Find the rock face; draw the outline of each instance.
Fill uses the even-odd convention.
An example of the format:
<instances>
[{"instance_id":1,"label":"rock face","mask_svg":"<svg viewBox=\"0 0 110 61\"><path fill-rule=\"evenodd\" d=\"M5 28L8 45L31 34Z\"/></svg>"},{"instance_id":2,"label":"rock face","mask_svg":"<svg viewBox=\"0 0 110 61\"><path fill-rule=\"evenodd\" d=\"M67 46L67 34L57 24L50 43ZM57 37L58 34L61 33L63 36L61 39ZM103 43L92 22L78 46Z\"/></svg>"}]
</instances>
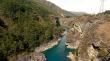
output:
<instances>
[{"instance_id":1,"label":"rock face","mask_svg":"<svg viewBox=\"0 0 110 61\"><path fill-rule=\"evenodd\" d=\"M77 19L73 21L72 20L70 25L67 26L71 26L71 30L68 31L67 36L67 44L71 45L74 48L78 49L78 51L75 51L78 53L74 56L77 56L77 60L75 57L74 61L110 61L110 51L109 53L110 43L109 45L110 41L110 33L109 35L110 27L110 22L107 20L108 21L104 20L102 21L92 16L85 16L80 17Z\"/></svg>"},{"instance_id":2,"label":"rock face","mask_svg":"<svg viewBox=\"0 0 110 61\"><path fill-rule=\"evenodd\" d=\"M98 54L98 52L94 49L92 45L91 46L87 48L87 52L90 60L89 61L93 60L94 61L98 61L98 59L96 58Z\"/></svg>"},{"instance_id":3,"label":"rock face","mask_svg":"<svg viewBox=\"0 0 110 61\"><path fill-rule=\"evenodd\" d=\"M67 35L67 41L68 39L67 44L70 45L68 46L70 49L72 47L72 48L78 48L80 40L81 40L81 38L80 34L77 29L72 29L68 31L66 37ZM69 47L70 46L71 46L71 47L70 47Z\"/></svg>"},{"instance_id":4,"label":"rock face","mask_svg":"<svg viewBox=\"0 0 110 61\"><path fill-rule=\"evenodd\" d=\"M75 61L76 57L76 56L71 53L73 52L69 52L69 55L67 57L71 59L71 61Z\"/></svg>"}]
</instances>

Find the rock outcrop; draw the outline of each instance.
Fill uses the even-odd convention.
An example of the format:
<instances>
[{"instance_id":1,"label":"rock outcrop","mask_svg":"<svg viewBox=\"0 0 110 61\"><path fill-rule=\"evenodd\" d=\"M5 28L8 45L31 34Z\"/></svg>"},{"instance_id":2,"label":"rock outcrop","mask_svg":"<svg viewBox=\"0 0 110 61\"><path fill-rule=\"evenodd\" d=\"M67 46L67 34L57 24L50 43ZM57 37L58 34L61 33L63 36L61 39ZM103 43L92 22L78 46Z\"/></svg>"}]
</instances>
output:
<instances>
[{"instance_id":1,"label":"rock outcrop","mask_svg":"<svg viewBox=\"0 0 110 61\"><path fill-rule=\"evenodd\" d=\"M67 25L72 28L71 29L71 30L68 31L67 36L67 44L71 45L74 49L75 48L79 50L75 52L78 54L73 54L73 56L74 59L69 58L72 60L77 61L109 61L110 59L110 51L109 53L110 43L109 45L110 41L109 42L110 38L110 33L109 35L110 27L109 29L110 25L110 22L107 20L100 20L97 18L93 16L81 16L83 17L78 17L80 18L73 20L75 21L71 21L71 24ZM74 56L77 56L77 58L74 58ZM70 55L71 57L72 56L71 53Z\"/></svg>"}]
</instances>

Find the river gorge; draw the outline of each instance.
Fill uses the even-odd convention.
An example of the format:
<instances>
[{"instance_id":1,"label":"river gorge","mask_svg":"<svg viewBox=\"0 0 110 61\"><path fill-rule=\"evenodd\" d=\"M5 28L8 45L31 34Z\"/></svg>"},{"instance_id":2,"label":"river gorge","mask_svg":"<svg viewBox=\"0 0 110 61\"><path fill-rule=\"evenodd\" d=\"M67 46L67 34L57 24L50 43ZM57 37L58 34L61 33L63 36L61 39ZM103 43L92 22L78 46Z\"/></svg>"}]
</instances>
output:
<instances>
[{"instance_id":1,"label":"river gorge","mask_svg":"<svg viewBox=\"0 0 110 61\"><path fill-rule=\"evenodd\" d=\"M45 51L44 53L46 58L46 61L70 61L70 59L66 56L70 53L68 52L71 52L75 49L71 49L67 48L65 42L66 44L66 36L65 35L61 37L58 45L57 45L50 49Z\"/></svg>"}]
</instances>

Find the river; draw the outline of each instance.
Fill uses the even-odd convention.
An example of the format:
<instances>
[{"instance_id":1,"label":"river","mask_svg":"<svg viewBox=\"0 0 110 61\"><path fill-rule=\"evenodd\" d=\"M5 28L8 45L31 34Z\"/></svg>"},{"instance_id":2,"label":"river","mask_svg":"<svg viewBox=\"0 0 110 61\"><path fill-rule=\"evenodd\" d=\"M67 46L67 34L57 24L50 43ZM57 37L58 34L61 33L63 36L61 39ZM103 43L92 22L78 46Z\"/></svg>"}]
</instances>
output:
<instances>
[{"instance_id":1,"label":"river","mask_svg":"<svg viewBox=\"0 0 110 61\"><path fill-rule=\"evenodd\" d=\"M61 37L60 40L59 44L48 50L44 52L46 59L46 61L70 61L70 60L67 56L69 53L70 52L74 50L75 49L71 49L67 48L65 42L66 44L66 36L65 35Z\"/></svg>"}]
</instances>

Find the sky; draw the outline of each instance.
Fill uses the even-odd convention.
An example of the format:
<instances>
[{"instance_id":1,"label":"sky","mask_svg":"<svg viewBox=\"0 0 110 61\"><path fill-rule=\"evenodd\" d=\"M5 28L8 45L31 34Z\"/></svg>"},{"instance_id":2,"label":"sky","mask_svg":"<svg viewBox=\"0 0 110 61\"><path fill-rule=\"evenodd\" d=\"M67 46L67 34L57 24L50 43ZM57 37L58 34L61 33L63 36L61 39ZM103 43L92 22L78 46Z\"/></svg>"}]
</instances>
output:
<instances>
[{"instance_id":1,"label":"sky","mask_svg":"<svg viewBox=\"0 0 110 61\"><path fill-rule=\"evenodd\" d=\"M68 10L66 11L80 12L84 12L88 13L93 14L99 13L100 11L101 0L46 0L49 1L57 5L63 9ZM104 5L104 10L102 11L109 10L110 10L110 0L105 0Z\"/></svg>"}]
</instances>

